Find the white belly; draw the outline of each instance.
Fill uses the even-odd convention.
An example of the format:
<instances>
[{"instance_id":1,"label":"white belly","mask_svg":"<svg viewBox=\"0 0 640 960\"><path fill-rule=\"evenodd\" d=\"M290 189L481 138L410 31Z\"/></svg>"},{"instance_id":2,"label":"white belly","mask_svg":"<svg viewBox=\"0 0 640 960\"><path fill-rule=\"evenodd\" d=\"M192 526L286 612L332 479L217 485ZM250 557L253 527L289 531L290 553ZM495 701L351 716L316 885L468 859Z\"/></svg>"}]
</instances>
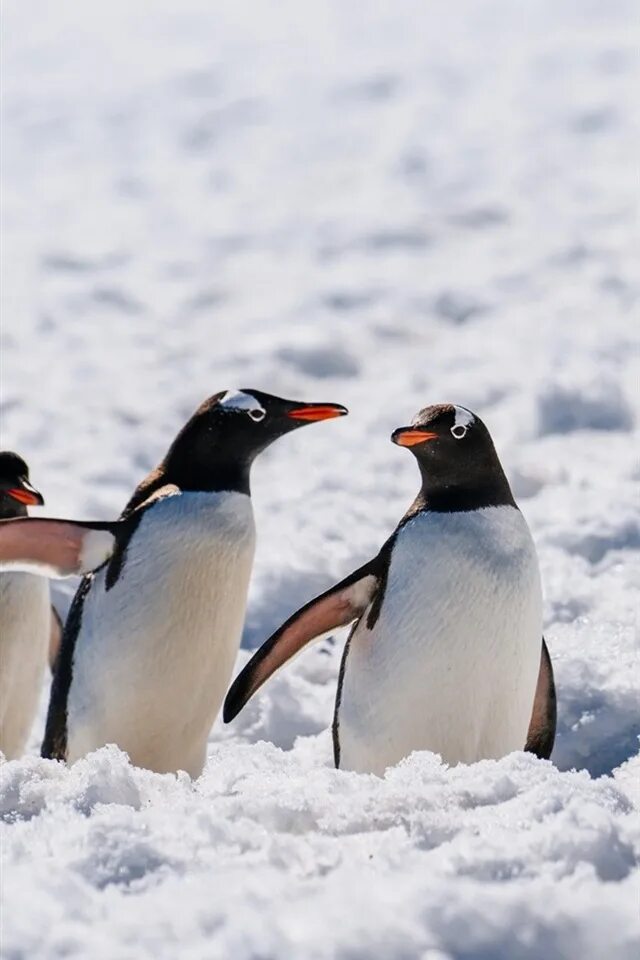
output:
<instances>
[{"instance_id":1,"label":"white belly","mask_svg":"<svg viewBox=\"0 0 640 960\"><path fill-rule=\"evenodd\" d=\"M8 759L19 756L25 748L37 708L47 659L51 620L49 584L45 578L21 573L0 574L0 749Z\"/></svg>"},{"instance_id":2,"label":"white belly","mask_svg":"<svg viewBox=\"0 0 640 960\"><path fill-rule=\"evenodd\" d=\"M121 575L111 590L105 590L105 570L99 571L84 604L81 626L75 650L68 706L68 762L112 741L128 753L133 763L162 773L183 769L197 777L204 766L207 736L224 697L239 647L255 544L255 531L250 497L240 493L218 493L184 493L162 499L146 512L131 540Z\"/></svg>"},{"instance_id":3,"label":"white belly","mask_svg":"<svg viewBox=\"0 0 640 960\"><path fill-rule=\"evenodd\" d=\"M539 668L542 636L542 603L537 557L527 525L519 511L509 505L462 513L420 513L402 528L394 546L380 616L370 632L366 627L367 612L354 630L346 660L337 718L341 768L380 774L416 749L437 752L449 764L499 757L525 746Z\"/></svg>"}]
</instances>

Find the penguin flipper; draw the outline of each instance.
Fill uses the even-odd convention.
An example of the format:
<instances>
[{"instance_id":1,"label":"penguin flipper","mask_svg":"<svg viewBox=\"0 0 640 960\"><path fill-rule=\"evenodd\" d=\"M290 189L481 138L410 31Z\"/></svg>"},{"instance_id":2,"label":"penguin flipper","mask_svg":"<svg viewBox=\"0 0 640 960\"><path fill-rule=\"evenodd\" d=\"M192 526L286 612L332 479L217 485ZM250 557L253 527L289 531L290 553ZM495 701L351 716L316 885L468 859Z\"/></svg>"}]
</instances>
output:
<instances>
[{"instance_id":1,"label":"penguin flipper","mask_svg":"<svg viewBox=\"0 0 640 960\"><path fill-rule=\"evenodd\" d=\"M82 579L71 604L62 635L62 642L55 663L48 707L44 738L41 749L41 756L46 759L67 760L67 703L72 680L72 666L76 642L81 626L84 602L95 579L90 573Z\"/></svg>"},{"instance_id":2,"label":"penguin flipper","mask_svg":"<svg viewBox=\"0 0 640 960\"><path fill-rule=\"evenodd\" d=\"M226 724L234 719L247 702L272 674L313 640L333 629L348 624L361 615L372 600L379 582L377 557L322 594L306 604L290 617L257 651L236 678L227 695L223 709L223 719Z\"/></svg>"},{"instance_id":3,"label":"penguin flipper","mask_svg":"<svg viewBox=\"0 0 640 960\"><path fill-rule=\"evenodd\" d=\"M525 751L535 753L539 758L549 759L554 745L556 729L557 711L556 695L552 664L546 643L543 637L542 644L540 668L534 700L532 715L525 747Z\"/></svg>"},{"instance_id":4,"label":"penguin flipper","mask_svg":"<svg viewBox=\"0 0 640 960\"><path fill-rule=\"evenodd\" d=\"M18 571L38 574L42 576L58 578L84 574L102 565L111 555L115 547L118 523L98 522L93 523L53 519L25 517L0 521L0 571Z\"/></svg>"}]
</instances>

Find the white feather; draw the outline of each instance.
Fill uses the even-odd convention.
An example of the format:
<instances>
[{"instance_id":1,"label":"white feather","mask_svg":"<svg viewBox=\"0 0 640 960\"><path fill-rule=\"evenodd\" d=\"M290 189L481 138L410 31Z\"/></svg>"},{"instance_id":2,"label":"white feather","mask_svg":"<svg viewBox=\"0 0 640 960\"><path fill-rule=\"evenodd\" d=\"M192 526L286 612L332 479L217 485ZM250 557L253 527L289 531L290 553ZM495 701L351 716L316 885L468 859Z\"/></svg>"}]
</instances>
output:
<instances>
[{"instance_id":1,"label":"white feather","mask_svg":"<svg viewBox=\"0 0 640 960\"><path fill-rule=\"evenodd\" d=\"M239 391L228 391L219 401L220 406L230 409L266 413L263 407L253 395Z\"/></svg>"},{"instance_id":2,"label":"white feather","mask_svg":"<svg viewBox=\"0 0 640 960\"><path fill-rule=\"evenodd\" d=\"M475 421L475 417L473 413L465 408L460 406L454 406L455 414L454 427L468 427Z\"/></svg>"},{"instance_id":3,"label":"white feather","mask_svg":"<svg viewBox=\"0 0 640 960\"><path fill-rule=\"evenodd\" d=\"M95 577L85 603L74 657L72 682L68 704L68 758L70 762L111 741L129 753L133 763L161 772L184 770L197 777L204 766L207 737L226 691L239 647L255 543L255 530L250 497L239 492L184 493L158 500L144 515L129 544L124 567L115 585L107 591L104 568Z\"/></svg>"},{"instance_id":4,"label":"white feather","mask_svg":"<svg viewBox=\"0 0 640 960\"><path fill-rule=\"evenodd\" d=\"M524 747L530 719L540 659L542 631L541 589L535 548L521 512L509 505L466 512L418 514L401 529L393 548L384 597L378 619L371 631L366 628L366 611L354 632L347 657L338 718L342 768L379 773L414 750L429 749L451 764L496 757Z\"/></svg>"},{"instance_id":5,"label":"white feather","mask_svg":"<svg viewBox=\"0 0 640 960\"><path fill-rule=\"evenodd\" d=\"M84 535L82 543L82 548L79 555L79 568L81 571L92 570L100 566L110 557L113 552L115 543L115 538L113 534L108 531L102 530L91 530Z\"/></svg>"}]
</instances>

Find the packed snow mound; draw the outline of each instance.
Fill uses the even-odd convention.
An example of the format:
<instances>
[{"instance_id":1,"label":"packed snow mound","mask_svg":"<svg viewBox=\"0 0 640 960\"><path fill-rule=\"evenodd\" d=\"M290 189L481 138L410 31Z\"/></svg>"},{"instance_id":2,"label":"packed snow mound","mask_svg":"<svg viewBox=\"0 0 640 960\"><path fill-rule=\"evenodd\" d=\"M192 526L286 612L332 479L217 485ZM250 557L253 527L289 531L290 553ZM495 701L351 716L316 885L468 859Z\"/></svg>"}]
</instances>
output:
<instances>
[{"instance_id":1,"label":"packed snow mound","mask_svg":"<svg viewBox=\"0 0 640 960\"><path fill-rule=\"evenodd\" d=\"M633 868L640 845L640 833L627 792L609 777L593 781L585 771L561 774L552 764L521 753L496 761L447 769L433 754L415 754L381 778L337 771L322 762L321 738L305 738L289 753L267 743L213 748L206 773L194 784L185 776L157 775L134 768L116 747L105 747L68 771L56 762L33 758L6 764L1 797L5 834L6 915L4 945L7 956L124 957L264 957L481 956L507 960L545 957L632 958L640 924L630 921L636 900ZM27 881L38 918L24 909L24 886Z\"/></svg>"},{"instance_id":2,"label":"packed snow mound","mask_svg":"<svg viewBox=\"0 0 640 960\"><path fill-rule=\"evenodd\" d=\"M558 737L551 764L523 754L451 770L430 754L415 755L380 779L333 770L329 732L344 630L315 646L271 680L229 727L215 723L206 770L197 782L135 770L117 749L108 746L70 768L38 758L48 689L25 757L0 767L2 955L7 960L196 960L320 958L405 960L634 960L640 949L637 858L640 852L637 653L635 642L640 536L637 508L638 349L633 323L638 304L635 199L637 65L633 0L571 4L472 0L362 4L325 0L238 3L234 0L90 4L33 0L2 11L2 446L25 455L50 515L112 520L200 401L218 390L253 387L302 400L344 402L352 416L283 438L256 463L252 483L259 543L238 669L290 612L376 554L417 491L413 458L388 442L390 433L428 403L457 402L477 412L490 430L538 547L545 594L545 635L554 663L559 699ZM54 585L54 603L65 613L75 584Z\"/></svg>"}]
</instances>

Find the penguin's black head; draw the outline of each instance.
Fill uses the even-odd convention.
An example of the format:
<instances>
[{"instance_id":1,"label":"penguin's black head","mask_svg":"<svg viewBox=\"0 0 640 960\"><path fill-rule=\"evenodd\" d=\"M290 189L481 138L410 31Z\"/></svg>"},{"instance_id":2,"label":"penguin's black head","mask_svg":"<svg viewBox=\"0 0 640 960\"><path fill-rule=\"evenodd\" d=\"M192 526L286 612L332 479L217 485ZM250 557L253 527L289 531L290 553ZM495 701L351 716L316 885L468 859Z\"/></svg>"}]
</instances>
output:
<instances>
[{"instance_id":1,"label":"penguin's black head","mask_svg":"<svg viewBox=\"0 0 640 960\"><path fill-rule=\"evenodd\" d=\"M401 446L409 447L418 461L423 481L422 493L429 509L460 510L507 504L514 505L513 497L489 432L481 419L464 407L451 404L440 404L426 407L417 414L410 426L396 428L391 437L392 441Z\"/></svg>"},{"instance_id":2,"label":"penguin's black head","mask_svg":"<svg viewBox=\"0 0 640 960\"><path fill-rule=\"evenodd\" d=\"M29 471L26 462L16 453L6 451L0 453L0 519L5 519L27 515L27 505L44 505L43 497L32 485L29 480Z\"/></svg>"},{"instance_id":3,"label":"penguin's black head","mask_svg":"<svg viewBox=\"0 0 640 960\"><path fill-rule=\"evenodd\" d=\"M206 400L197 410L176 438L163 464L168 480L175 482L183 489L226 489L247 491L250 466L257 455L278 438L308 423L343 416L348 413L346 408L337 404L326 403L318 404L287 400L253 389L222 391Z\"/></svg>"}]
</instances>

